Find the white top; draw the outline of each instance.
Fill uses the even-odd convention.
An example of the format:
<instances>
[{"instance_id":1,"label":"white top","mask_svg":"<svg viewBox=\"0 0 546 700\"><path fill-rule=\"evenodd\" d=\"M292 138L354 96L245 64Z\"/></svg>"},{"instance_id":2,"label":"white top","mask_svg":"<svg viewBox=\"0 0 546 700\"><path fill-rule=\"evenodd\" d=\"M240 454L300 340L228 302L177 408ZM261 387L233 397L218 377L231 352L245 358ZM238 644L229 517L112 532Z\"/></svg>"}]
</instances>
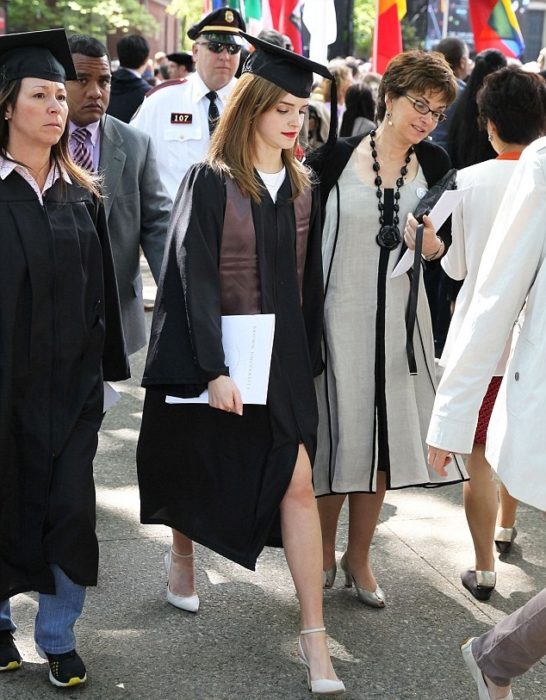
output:
<instances>
[{"instance_id":1,"label":"white top","mask_svg":"<svg viewBox=\"0 0 546 700\"><path fill-rule=\"evenodd\" d=\"M161 86L146 96L140 108L130 123L150 136L156 150L158 167L161 178L173 202L180 184L190 166L204 159L207 153L210 138L209 134L208 119L209 100L205 96L210 90L195 71L185 81ZM236 80L232 79L224 88L216 91L218 96L216 102L220 115L224 109L228 95L236 84Z\"/></svg>"},{"instance_id":2,"label":"white top","mask_svg":"<svg viewBox=\"0 0 546 700\"><path fill-rule=\"evenodd\" d=\"M43 205L43 196L55 183L58 179L62 176L65 181L70 184L71 180L67 173L59 167L54 164L51 168L46 179L43 190L41 191L35 179L27 168L16 163L5 159L0 156L0 179L4 180L15 170L32 188L35 192L41 204Z\"/></svg>"},{"instance_id":3,"label":"white top","mask_svg":"<svg viewBox=\"0 0 546 700\"><path fill-rule=\"evenodd\" d=\"M485 456L513 497L546 511L546 431L543 426L546 413L546 228L546 136L532 143L524 152L514 171L483 255L474 295L438 390L427 438L429 444L452 452L467 453L471 452L479 409L488 384L504 348L506 338L525 303L525 316L520 333L509 361L489 426Z\"/></svg>"},{"instance_id":4,"label":"white top","mask_svg":"<svg viewBox=\"0 0 546 700\"><path fill-rule=\"evenodd\" d=\"M257 170L258 173L269 193L273 202L276 202L278 191L284 181L286 174L286 169L284 166L278 173L268 173Z\"/></svg>"},{"instance_id":5,"label":"white top","mask_svg":"<svg viewBox=\"0 0 546 700\"><path fill-rule=\"evenodd\" d=\"M455 280L465 280L459 292L440 364L445 367L453 348L457 343L462 324L469 308L474 291L479 268L490 233L509 181L517 164L515 160L499 160L493 159L463 169L457 173L457 189L470 188L468 193L452 214L452 243L446 255L442 258L441 263L448 276ZM511 342L511 333L503 354L494 372L497 377L503 375L509 353Z\"/></svg>"}]
</instances>

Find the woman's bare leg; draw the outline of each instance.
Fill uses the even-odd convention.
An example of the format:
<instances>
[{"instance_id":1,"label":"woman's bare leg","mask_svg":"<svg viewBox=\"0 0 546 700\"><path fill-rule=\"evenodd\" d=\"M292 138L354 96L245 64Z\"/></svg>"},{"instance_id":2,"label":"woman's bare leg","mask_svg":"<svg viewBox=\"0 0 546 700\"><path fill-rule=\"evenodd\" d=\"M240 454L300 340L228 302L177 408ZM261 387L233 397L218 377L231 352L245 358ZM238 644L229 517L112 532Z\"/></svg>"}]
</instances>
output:
<instances>
[{"instance_id":1,"label":"woman's bare leg","mask_svg":"<svg viewBox=\"0 0 546 700\"><path fill-rule=\"evenodd\" d=\"M518 504L518 500L513 498L508 492L504 485L500 483L499 494L500 500L497 518L497 526L504 528L510 528L514 527L515 523Z\"/></svg>"},{"instance_id":2,"label":"woman's bare leg","mask_svg":"<svg viewBox=\"0 0 546 700\"><path fill-rule=\"evenodd\" d=\"M498 506L497 486L491 475L491 468L485 457L485 445L475 444L466 466L471 481L464 482L463 489L464 507L475 550L475 564L476 570L485 571L494 571L495 565L493 550L495 523Z\"/></svg>"},{"instance_id":3,"label":"woman's bare leg","mask_svg":"<svg viewBox=\"0 0 546 700\"><path fill-rule=\"evenodd\" d=\"M333 567L335 563L336 539L338 521L340 512L346 497L345 495L331 495L321 497L317 499L317 503L320 520L322 536L323 562L324 571Z\"/></svg>"},{"instance_id":4,"label":"woman's bare leg","mask_svg":"<svg viewBox=\"0 0 546 700\"><path fill-rule=\"evenodd\" d=\"M300 445L292 479L280 506L281 523L284 551L292 576L300 603L301 629L323 627L322 550L321 532L316 500L313 491L310 460L304 447ZM312 679L337 679L331 661L324 633L305 635L301 639L302 646L310 665Z\"/></svg>"},{"instance_id":5,"label":"woman's bare leg","mask_svg":"<svg viewBox=\"0 0 546 700\"><path fill-rule=\"evenodd\" d=\"M194 556L185 556L193 553L193 542L183 534L172 528L172 549L174 553L171 556L171 566L169 574L169 588L174 595L185 597L192 596L195 592Z\"/></svg>"},{"instance_id":6,"label":"woman's bare leg","mask_svg":"<svg viewBox=\"0 0 546 700\"><path fill-rule=\"evenodd\" d=\"M359 586L374 592L378 586L372 570L370 558L370 549L386 492L386 476L384 472L378 472L377 477L376 493L353 493L349 495L349 531L347 551L347 559L352 573Z\"/></svg>"}]
</instances>

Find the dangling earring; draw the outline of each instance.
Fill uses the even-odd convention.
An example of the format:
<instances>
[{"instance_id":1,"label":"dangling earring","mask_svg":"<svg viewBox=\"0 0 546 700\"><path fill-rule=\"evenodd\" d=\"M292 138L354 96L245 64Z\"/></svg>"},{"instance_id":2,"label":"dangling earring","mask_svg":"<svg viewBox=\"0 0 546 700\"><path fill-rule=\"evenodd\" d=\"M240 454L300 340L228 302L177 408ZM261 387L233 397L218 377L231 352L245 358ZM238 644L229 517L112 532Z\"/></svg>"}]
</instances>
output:
<instances>
[{"instance_id":1,"label":"dangling earring","mask_svg":"<svg viewBox=\"0 0 546 700\"><path fill-rule=\"evenodd\" d=\"M391 118L392 114L391 112L386 112L387 122L387 123L389 126L393 126L393 123Z\"/></svg>"},{"instance_id":2,"label":"dangling earring","mask_svg":"<svg viewBox=\"0 0 546 700\"><path fill-rule=\"evenodd\" d=\"M492 132L489 132L488 135L488 141L491 142L492 142L493 136Z\"/></svg>"}]
</instances>

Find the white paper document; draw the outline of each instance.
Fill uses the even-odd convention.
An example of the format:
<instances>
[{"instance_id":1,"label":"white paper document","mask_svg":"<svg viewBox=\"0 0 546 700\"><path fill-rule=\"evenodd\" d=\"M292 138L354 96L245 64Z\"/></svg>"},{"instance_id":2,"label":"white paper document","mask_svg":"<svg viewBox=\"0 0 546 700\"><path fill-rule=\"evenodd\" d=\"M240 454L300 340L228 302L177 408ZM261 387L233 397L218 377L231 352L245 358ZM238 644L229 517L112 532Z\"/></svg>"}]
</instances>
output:
<instances>
[{"instance_id":1,"label":"white paper document","mask_svg":"<svg viewBox=\"0 0 546 700\"><path fill-rule=\"evenodd\" d=\"M465 196L469 188L464 188L457 190L447 190L442 194L428 216L437 232ZM405 273L413 266L414 258L414 250L407 249L404 254L391 273L391 278L397 277Z\"/></svg>"},{"instance_id":2,"label":"white paper document","mask_svg":"<svg viewBox=\"0 0 546 700\"><path fill-rule=\"evenodd\" d=\"M103 413L105 413L114 405L121 399L121 395L107 382L104 382L103 391L104 389L103 408Z\"/></svg>"},{"instance_id":3,"label":"white paper document","mask_svg":"<svg viewBox=\"0 0 546 700\"><path fill-rule=\"evenodd\" d=\"M256 314L249 315L222 316L222 342L224 350L226 364L230 372L230 376L241 393L243 404L266 405L275 325L275 314ZM208 403L208 393L206 389L200 396L186 399L170 396L166 396L165 402L170 404L183 403Z\"/></svg>"}]
</instances>

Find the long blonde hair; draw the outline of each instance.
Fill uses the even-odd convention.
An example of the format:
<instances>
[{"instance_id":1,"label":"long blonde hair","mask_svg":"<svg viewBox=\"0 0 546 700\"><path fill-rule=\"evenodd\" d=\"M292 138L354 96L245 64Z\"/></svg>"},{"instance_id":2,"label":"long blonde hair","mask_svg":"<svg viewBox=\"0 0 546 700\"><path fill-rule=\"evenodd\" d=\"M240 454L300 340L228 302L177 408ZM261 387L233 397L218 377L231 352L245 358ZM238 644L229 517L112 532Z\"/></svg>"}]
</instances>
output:
<instances>
[{"instance_id":1,"label":"long blonde hair","mask_svg":"<svg viewBox=\"0 0 546 700\"><path fill-rule=\"evenodd\" d=\"M51 162L67 173L72 182L88 190L96 197L100 197L100 178L77 165L71 158L68 145L69 136L68 121L59 142L51 147ZM7 153L7 148L9 140L9 121L5 118L8 107L14 109L19 95L22 79L18 79L4 83L0 89L0 156L7 160L12 160ZM24 162L19 164L25 166Z\"/></svg>"},{"instance_id":2,"label":"long blonde hair","mask_svg":"<svg viewBox=\"0 0 546 700\"><path fill-rule=\"evenodd\" d=\"M264 189L254 170L255 144L254 131L256 119L276 105L287 92L264 78L246 72L239 79L229 98L228 102L211 140L207 161L212 168L225 174L234 180L243 194L250 197L260 203ZM294 153L295 148L282 150L281 157L290 179L294 198L301 194L310 181L310 171L297 160Z\"/></svg>"}]
</instances>

